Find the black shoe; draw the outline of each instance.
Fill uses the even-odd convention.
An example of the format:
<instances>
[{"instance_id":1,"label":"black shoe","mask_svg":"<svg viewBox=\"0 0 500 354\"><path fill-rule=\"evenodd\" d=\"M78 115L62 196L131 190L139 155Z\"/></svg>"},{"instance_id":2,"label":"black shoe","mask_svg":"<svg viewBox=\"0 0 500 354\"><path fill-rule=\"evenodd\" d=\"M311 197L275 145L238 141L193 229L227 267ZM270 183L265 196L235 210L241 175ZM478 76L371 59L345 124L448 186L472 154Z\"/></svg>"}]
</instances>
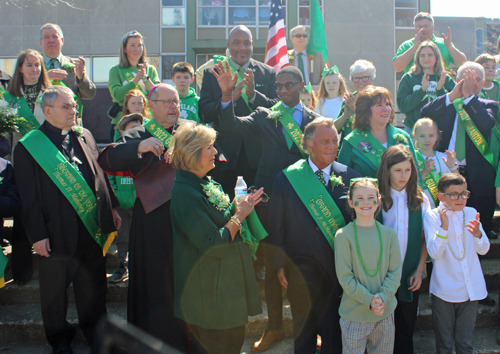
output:
<instances>
[{"instance_id":1,"label":"black shoe","mask_svg":"<svg viewBox=\"0 0 500 354\"><path fill-rule=\"evenodd\" d=\"M495 306L496 302L493 298L488 295L485 299L479 300L479 304L480 304L488 306Z\"/></svg>"},{"instance_id":2,"label":"black shoe","mask_svg":"<svg viewBox=\"0 0 500 354\"><path fill-rule=\"evenodd\" d=\"M120 265L120 266L113 274L109 279L110 282L113 283L118 283L124 281L128 279L128 269Z\"/></svg>"},{"instance_id":3,"label":"black shoe","mask_svg":"<svg viewBox=\"0 0 500 354\"><path fill-rule=\"evenodd\" d=\"M53 350L53 354L73 354L72 348L69 346L63 346Z\"/></svg>"},{"instance_id":4,"label":"black shoe","mask_svg":"<svg viewBox=\"0 0 500 354\"><path fill-rule=\"evenodd\" d=\"M498 239L498 235L495 231L491 230L487 233L487 237L490 239Z\"/></svg>"}]
</instances>

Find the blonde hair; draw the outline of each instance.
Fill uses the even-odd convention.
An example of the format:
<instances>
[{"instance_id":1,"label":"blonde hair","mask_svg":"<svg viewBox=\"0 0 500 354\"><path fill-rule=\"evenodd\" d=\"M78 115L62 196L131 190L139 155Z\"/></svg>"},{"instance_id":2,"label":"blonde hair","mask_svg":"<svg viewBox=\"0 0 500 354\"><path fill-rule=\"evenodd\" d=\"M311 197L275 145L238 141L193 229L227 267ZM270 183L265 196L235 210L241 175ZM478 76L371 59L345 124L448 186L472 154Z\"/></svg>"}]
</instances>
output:
<instances>
[{"instance_id":1,"label":"blonde hair","mask_svg":"<svg viewBox=\"0 0 500 354\"><path fill-rule=\"evenodd\" d=\"M442 58L440 51L438 47L434 42L430 41L423 41L416 50L414 64L410 70L411 73L415 75L420 75L424 73L424 70L421 65L419 59L421 51L425 48L430 48L433 50L436 61L434 65L434 71L435 75L440 76L444 69Z\"/></svg>"},{"instance_id":2,"label":"blonde hair","mask_svg":"<svg viewBox=\"0 0 500 354\"><path fill-rule=\"evenodd\" d=\"M320 105L321 109L325 102L325 99L328 98L328 93L325 86L325 82L326 78L332 75L337 75L339 78L340 85L339 86L338 97L343 98L344 95L347 91L347 86L345 82L345 80L341 74L335 74L333 72L321 78L320 88L318 98ZM336 117L331 117L334 118L338 118Z\"/></svg>"},{"instance_id":3,"label":"blonde hair","mask_svg":"<svg viewBox=\"0 0 500 354\"><path fill-rule=\"evenodd\" d=\"M180 125L173 137L170 146L170 151L172 163L176 169L187 171L193 170L198 171L200 162L202 149L215 141L217 133L212 127L208 127L204 125L192 122L187 122Z\"/></svg>"},{"instance_id":4,"label":"blonde hair","mask_svg":"<svg viewBox=\"0 0 500 354\"><path fill-rule=\"evenodd\" d=\"M420 119L414 124L412 133L415 138L415 148L418 148L418 142L416 138L417 134L416 133L418 128L422 126L424 126L435 127L438 138L436 141L435 145L433 146L433 150L435 150L439 140L439 137L440 133L437 125L434 120L426 117Z\"/></svg>"}]
</instances>

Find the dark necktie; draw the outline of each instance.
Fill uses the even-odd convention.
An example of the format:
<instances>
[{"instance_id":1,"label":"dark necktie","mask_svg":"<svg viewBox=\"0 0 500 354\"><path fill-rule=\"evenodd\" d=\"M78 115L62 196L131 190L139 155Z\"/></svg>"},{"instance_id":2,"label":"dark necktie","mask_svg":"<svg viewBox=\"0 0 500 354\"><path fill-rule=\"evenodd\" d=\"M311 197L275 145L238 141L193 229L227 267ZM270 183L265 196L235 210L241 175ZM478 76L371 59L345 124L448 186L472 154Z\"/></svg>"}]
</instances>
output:
<instances>
[{"instance_id":1,"label":"dark necktie","mask_svg":"<svg viewBox=\"0 0 500 354\"><path fill-rule=\"evenodd\" d=\"M324 178L324 174L322 170L320 169L318 169L315 173L318 177L322 184L326 187L326 180Z\"/></svg>"},{"instance_id":2,"label":"dark necktie","mask_svg":"<svg viewBox=\"0 0 500 354\"><path fill-rule=\"evenodd\" d=\"M59 61L58 60L54 58L52 58L51 60L50 58L49 66L49 70L52 69L56 68L55 67L55 62Z\"/></svg>"},{"instance_id":3,"label":"dark necktie","mask_svg":"<svg viewBox=\"0 0 500 354\"><path fill-rule=\"evenodd\" d=\"M304 56L304 53L301 52L297 54L298 58L298 67L299 69L302 73L304 81L306 80L305 71L304 62L302 57Z\"/></svg>"}]
</instances>

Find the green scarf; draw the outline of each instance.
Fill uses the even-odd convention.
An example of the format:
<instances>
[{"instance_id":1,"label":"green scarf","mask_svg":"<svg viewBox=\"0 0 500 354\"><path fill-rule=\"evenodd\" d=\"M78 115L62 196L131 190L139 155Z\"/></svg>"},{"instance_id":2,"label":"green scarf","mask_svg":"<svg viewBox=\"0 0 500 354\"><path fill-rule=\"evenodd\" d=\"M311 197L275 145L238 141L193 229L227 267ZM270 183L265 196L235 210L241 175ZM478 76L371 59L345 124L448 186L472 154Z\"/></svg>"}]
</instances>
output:
<instances>
[{"instance_id":1,"label":"green scarf","mask_svg":"<svg viewBox=\"0 0 500 354\"><path fill-rule=\"evenodd\" d=\"M236 69L230 59L224 56L214 56L214 62L217 63L220 61L222 62L227 61L230 67L230 70L233 77L235 73L238 73L238 79L236 84L235 87L244 79L244 74L240 74ZM245 91L247 86L245 85L242 90L241 96L244 100L250 111L251 112L255 111L251 108L251 107L248 101L249 99Z\"/></svg>"}]
</instances>

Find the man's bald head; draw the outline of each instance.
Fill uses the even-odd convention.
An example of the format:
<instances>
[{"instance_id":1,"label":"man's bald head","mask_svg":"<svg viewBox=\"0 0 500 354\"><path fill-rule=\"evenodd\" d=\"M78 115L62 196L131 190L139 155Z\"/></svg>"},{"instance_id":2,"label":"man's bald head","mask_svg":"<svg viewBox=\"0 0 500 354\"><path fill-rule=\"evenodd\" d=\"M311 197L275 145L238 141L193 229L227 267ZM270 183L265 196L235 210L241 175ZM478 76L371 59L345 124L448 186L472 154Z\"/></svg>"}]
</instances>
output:
<instances>
[{"instance_id":1,"label":"man's bald head","mask_svg":"<svg viewBox=\"0 0 500 354\"><path fill-rule=\"evenodd\" d=\"M242 25L238 25L231 30L228 41L226 43L232 59L239 65L242 66L246 65L250 60L253 53L253 46L252 33L247 27Z\"/></svg>"}]
</instances>

